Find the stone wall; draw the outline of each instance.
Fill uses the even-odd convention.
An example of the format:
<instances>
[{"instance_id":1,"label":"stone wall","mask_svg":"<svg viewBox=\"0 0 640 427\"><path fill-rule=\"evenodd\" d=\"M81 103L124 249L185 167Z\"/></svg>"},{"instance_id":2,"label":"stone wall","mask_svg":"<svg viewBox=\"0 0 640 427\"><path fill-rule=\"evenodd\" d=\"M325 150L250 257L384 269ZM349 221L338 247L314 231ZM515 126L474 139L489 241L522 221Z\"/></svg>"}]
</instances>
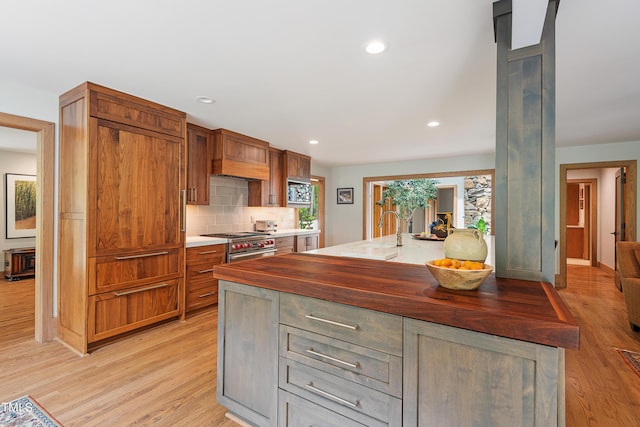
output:
<instances>
[{"instance_id":1,"label":"stone wall","mask_svg":"<svg viewBox=\"0 0 640 427\"><path fill-rule=\"evenodd\" d=\"M474 176L465 177L464 182L465 212L465 227L470 226L475 226L479 218L482 217L486 224L486 232L488 235L491 231L491 199L492 195L491 190L491 175Z\"/></svg>"}]
</instances>

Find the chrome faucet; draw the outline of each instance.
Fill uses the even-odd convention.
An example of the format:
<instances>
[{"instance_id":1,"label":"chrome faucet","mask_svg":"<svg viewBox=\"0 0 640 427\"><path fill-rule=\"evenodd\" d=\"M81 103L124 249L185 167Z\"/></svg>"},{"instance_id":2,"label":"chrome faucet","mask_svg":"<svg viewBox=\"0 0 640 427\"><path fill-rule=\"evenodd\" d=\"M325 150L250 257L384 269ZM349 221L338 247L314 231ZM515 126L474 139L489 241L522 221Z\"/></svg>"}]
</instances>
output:
<instances>
[{"instance_id":1,"label":"chrome faucet","mask_svg":"<svg viewBox=\"0 0 640 427\"><path fill-rule=\"evenodd\" d=\"M382 228L385 215L390 213L395 215L397 219L396 221L397 229L397 245L395 246L402 246L402 239L400 223L400 217L397 211L389 210L382 212L378 225L379 228Z\"/></svg>"}]
</instances>

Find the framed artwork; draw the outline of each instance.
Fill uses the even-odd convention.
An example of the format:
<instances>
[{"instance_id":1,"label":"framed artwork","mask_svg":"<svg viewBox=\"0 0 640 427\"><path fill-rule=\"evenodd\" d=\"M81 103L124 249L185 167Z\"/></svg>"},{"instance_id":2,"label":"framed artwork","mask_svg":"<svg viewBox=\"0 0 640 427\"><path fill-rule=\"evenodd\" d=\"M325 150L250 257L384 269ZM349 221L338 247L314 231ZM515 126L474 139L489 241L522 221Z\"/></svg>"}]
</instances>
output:
<instances>
[{"instance_id":1,"label":"framed artwork","mask_svg":"<svg viewBox=\"0 0 640 427\"><path fill-rule=\"evenodd\" d=\"M32 175L13 174L5 173L6 181L5 197L6 215L6 239L36 237L36 176Z\"/></svg>"},{"instance_id":2,"label":"framed artwork","mask_svg":"<svg viewBox=\"0 0 640 427\"><path fill-rule=\"evenodd\" d=\"M351 188L338 188L337 191L337 204L353 204L353 187L349 187Z\"/></svg>"}]
</instances>

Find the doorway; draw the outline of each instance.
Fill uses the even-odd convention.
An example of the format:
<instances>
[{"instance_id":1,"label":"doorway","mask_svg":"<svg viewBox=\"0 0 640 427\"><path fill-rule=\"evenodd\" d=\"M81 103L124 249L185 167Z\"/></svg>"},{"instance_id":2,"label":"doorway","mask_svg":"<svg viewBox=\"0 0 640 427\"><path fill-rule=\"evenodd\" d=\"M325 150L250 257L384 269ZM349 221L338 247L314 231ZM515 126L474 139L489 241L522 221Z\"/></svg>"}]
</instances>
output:
<instances>
[{"instance_id":1,"label":"doorway","mask_svg":"<svg viewBox=\"0 0 640 427\"><path fill-rule=\"evenodd\" d=\"M35 291L35 340L40 343L53 340L55 333L55 322L53 306L54 300L54 196L55 186L55 123L3 113L0 113L0 126L34 132L37 134L36 163L37 161L36 202L36 246Z\"/></svg>"},{"instance_id":2,"label":"doorway","mask_svg":"<svg viewBox=\"0 0 640 427\"><path fill-rule=\"evenodd\" d=\"M452 215L452 224L461 228L465 227L470 224L474 224L481 215L488 224L493 224L494 217L493 213L494 200L490 195L495 193L495 171L491 169L415 174L389 176L363 177L363 227L362 234L364 240L373 239L377 231L381 235L396 233L395 223L391 222L395 217L387 216L384 222L388 220L393 226L391 230L381 231L378 226L380 211L376 214L376 202L381 199L380 195L385 183L391 181L428 178L438 180L437 187L442 188L452 202L448 204ZM428 228L429 223L441 212L447 207L438 207L436 201L430 208L418 211L413 215L422 217L417 221L413 223L412 232L416 233L422 231L419 227L424 224L424 229ZM479 210L475 212L465 208L465 199L461 196L465 191L465 186L470 184L474 186L489 186L486 190L489 196L478 197L474 202ZM466 182L465 178L480 177L480 183ZM406 231L401 223L402 231ZM488 230L493 230L489 225Z\"/></svg>"},{"instance_id":3,"label":"doorway","mask_svg":"<svg viewBox=\"0 0 640 427\"><path fill-rule=\"evenodd\" d=\"M613 198L616 191L615 178L615 172L623 167L626 172L626 183L623 195L625 202L621 215L625 226L624 236L620 240L636 240L636 227L637 209L636 205L637 171L637 163L634 159L625 161L611 161L560 165L560 174L559 253L559 273L555 281L557 288L567 288L567 245L568 241L567 230L567 220L568 194L571 190L569 184L582 181L591 186L589 193L584 192L583 203L587 203L584 197L589 197L587 209L590 209L590 225L592 238L590 239L591 265L612 273L615 273L615 242L612 235L615 227L607 217L608 213L614 209L615 202L599 203L605 197ZM575 173L581 171L602 177L594 180L576 177Z\"/></svg>"},{"instance_id":4,"label":"doorway","mask_svg":"<svg viewBox=\"0 0 640 427\"><path fill-rule=\"evenodd\" d=\"M597 179L568 179L566 204L567 208L566 224L567 248L567 264L598 267L599 263L598 256L598 219L599 201L597 192L598 184ZM568 171L568 175L574 172L580 171Z\"/></svg>"}]
</instances>

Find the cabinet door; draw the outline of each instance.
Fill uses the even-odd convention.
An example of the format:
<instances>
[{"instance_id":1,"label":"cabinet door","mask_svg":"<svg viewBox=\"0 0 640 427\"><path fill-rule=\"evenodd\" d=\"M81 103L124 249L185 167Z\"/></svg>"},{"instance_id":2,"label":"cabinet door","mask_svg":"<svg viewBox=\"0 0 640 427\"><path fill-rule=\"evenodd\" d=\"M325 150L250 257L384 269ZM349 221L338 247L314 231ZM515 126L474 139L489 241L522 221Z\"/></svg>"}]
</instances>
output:
<instances>
[{"instance_id":1,"label":"cabinet door","mask_svg":"<svg viewBox=\"0 0 640 427\"><path fill-rule=\"evenodd\" d=\"M268 206L273 206L277 207L282 206L286 206L286 203L283 199L283 189L282 185L283 179L282 152L279 150L270 150L270 171L269 188L268 201L267 199Z\"/></svg>"},{"instance_id":2,"label":"cabinet door","mask_svg":"<svg viewBox=\"0 0 640 427\"><path fill-rule=\"evenodd\" d=\"M248 206L279 207L286 206L286 202L283 198L284 194L283 189L282 151L271 148L269 150L269 180L255 180L248 183L249 196L248 197Z\"/></svg>"},{"instance_id":3,"label":"cabinet door","mask_svg":"<svg viewBox=\"0 0 640 427\"><path fill-rule=\"evenodd\" d=\"M92 118L90 133L92 140L90 153L91 159L90 164L95 165L90 171L90 223L96 225L89 230L89 256L112 255L125 251L150 250L171 246L183 248L182 215L181 190L185 187L180 175L184 172L184 140L174 137L111 122Z\"/></svg>"},{"instance_id":4,"label":"cabinet door","mask_svg":"<svg viewBox=\"0 0 640 427\"><path fill-rule=\"evenodd\" d=\"M558 422L558 390L564 390L559 384L564 379L564 372L558 372L558 364L562 366L563 354L562 349L534 344L411 319L404 320L403 426L433 425L478 426L556 426Z\"/></svg>"},{"instance_id":5,"label":"cabinet door","mask_svg":"<svg viewBox=\"0 0 640 427\"><path fill-rule=\"evenodd\" d=\"M308 156L293 152L289 151L285 151L285 164L287 173L286 177L293 178L303 178L307 179L310 178L310 168L311 158Z\"/></svg>"},{"instance_id":6,"label":"cabinet door","mask_svg":"<svg viewBox=\"0 0 640 427\"><path fill-rule=\"evenodd\" d=\"M217 392L217 402L225 407L232 413L256 426L268 426L275 425L277 416L278 372L278 347L279 297L278 292L219 280Z\"/></svg>"},{"instance_id":7,"label":"cabinet door","mask_svg":"<svg viewBox=\"0 0 640 427\"><path fill-rule=\"evenodd\" d=\"M295 251L295 237L290 236L288 237L281 237L275 239L275 246L277 250L276 255L284 255Z\"/></svg>"},{"instance_id":8,"label":"cabinet door","mask_svg":"<svg viewBox=\"0 0 640 427\"><path fill-rule=\"evenodd\" d=\"M210 183L210 176L212 141L212 136L210 131L188 124L187 141L187 204L196 205L209 205Z\"/></svg>"}]
</instances>

